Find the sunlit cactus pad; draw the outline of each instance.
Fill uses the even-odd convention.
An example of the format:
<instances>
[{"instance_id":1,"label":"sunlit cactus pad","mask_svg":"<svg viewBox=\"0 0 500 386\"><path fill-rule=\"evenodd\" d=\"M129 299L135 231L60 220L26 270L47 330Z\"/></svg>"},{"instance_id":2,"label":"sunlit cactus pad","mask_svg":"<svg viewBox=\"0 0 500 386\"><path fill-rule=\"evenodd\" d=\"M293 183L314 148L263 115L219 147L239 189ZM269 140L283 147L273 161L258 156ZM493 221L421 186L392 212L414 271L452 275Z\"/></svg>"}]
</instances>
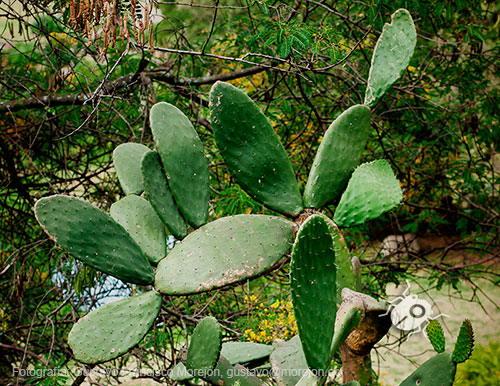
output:
<instances>
[{"instance_id":1,"label":"sunlit cactus pad","mask_svg":"<svg viewBox=\"0 0 500 386\"><path fill-rule=\"evenodd\" d=\"M306 207L320 208L336 198L343 191L352 172L359 163L368 138L370 126L370 109L364 105L356 105L349 108L335 119L326 132L319 147L310 172L304 194L304 203Z\"/></svg>"},{"instance_id":2,"label":"sunlit cactus pad","mask_svg":"<svg viewBox=\"0 0 500 386\"><path fill-rule=\"evenodd\" d=\"M208 162L205 156L202 143L190 121L176 106L163 102L154 105L150 112L150 122L156 147L162 161L167 176L170 189L181 212L186 220L196 228L206 223L208 215L209 185Z\"/></svg>"},{"instance_id":3,"label":"sunlit cactus pad","mask_svg":"<svg viewBox=\"0 0 500 386\"><path fill-rule=\"evenodd\" d=\"M156 271L155 288L159 291L166 294L190 294L217 288L246 279L267 271L287 253L291 245L293 234L293 223L278 217L262 215L238 215L219 219L204 226L188 235L182 242L175 246L165 259L160 262Z\"/></svg>"},{"instance_id":4,"label":"sunlit cactus pad","mask_svg":"<svg viewBox=\"0 0 500 386\"><path fill-rule=\"evenodd\" d=\"M222 349L221 354L223 356L232 364L244 363L264 358L269 357L274 347L264 344L248 342L227 342L222 345Z\"/></svg>"},{"instance_id":5,"label":"sunlit cactus pad","mask_svg":"<svg viewBox=\"0 0 500 386\"><path fill-rule=\"evenodd\" d=\"M218 361L222 344L222 333L220 325L214 317L207 317L198 323L193 333L187 354L186 365L186 369L196 372L201 372L213 369Z\"/></svg>"},{"instance_id":6,"label":"sunlit cactus pad","mask_svg":"<svg viewBox=\"0 0 500 386\"><path fill-rule=\"evenodd\" d=\"M331 358L331 344L334 333L336 310L336 277L335 254L329 225L321 215L312 215L302 224L293 247L290 271L290 283L295 316L304 351L310 369L324 370L328 368Z\"/></svg>"},{"instance_id":7,"label":"sunlit cactus pad","mask_svg":"<svg viewBox=\"0 0 500 386\"><path fill-rule=\"evenodd\" d=\"M407 10L403 9L398 9L392 16L391 24L385 24L381 35L377 43L373 54L367 87L365 95L365 104L372 106L390 87L401 75L402 72L406 69L413 54L416 43L416 30L411 16Z\"/></svg>"},{"instance_id":8,"label":"sunlit cactus pad","mask_svg":"<svg viewBox=\"0 0 500 386\"><path fill-rule=\"evenodd\" d=\"M166 256L166 232L163 224L150 204L147 200L139 196L133 195L129 195L116 202L111 206L110 211L111 217L124 227L141 248L150 261L155 264Z\"/></svg>"},{"instance_id":9,"label":"sunlit cactus pad","mask_svg":"<svg viewBox=\"0 0 500 386\"><path fill-rule=\"evenodd\" d=\"M348 227L358 225L375 218L397 206L403 199L402 191L398 181L393 172L388 162L384 160L378 160L360 165L353 173L346 189L342 196L334 215L334 222L341 227Z\"/></svg>"},{"instance_id":10,"label":"sunlit cactus pad","mask_svg":"<svg viewBox=\"0 0 500 386\"><path fill-rule=\"evenodd\" d=\"M210 108L211 120L216 142L228 168L237 181L247 193L271 209L287 215L298 215L302 210L302 200L292 167L285 150L273 128L268 120L254 102L242 91L228 83L218 82L212 87L210 94Z\"/></svg>"},{"instance_id":11,"label":"sunlit cactus pad","mask_svg":"<svg viewBox=\"0 0 500 386\"><path fill-rule=\"evenodd\" d=\"M417 385L424 386L451 386L454 380L456 371L456 366L452 360L450 352L444 352L434 356L425 362L399 385L402 386L413 386Z\"/></svg>"},{"instance_id":12,"label":"sunlit cactus pad","mask_svg":"<svg viewBox=\"0 0 500 386\"><path fill-rule=\"evenodd\" d=\"M140 342L151 327L160 310L162 298L155 290L140 295L120 300L101 307L93 311L78 321L73 327L68 337L68 341L77 360L88 364L108 361L125 353Z\"/></svg>"},{"instance_id":13,"label":"sunlit cactus pad","mask_svg":"<svg viewBox=\"0 0 500 386\"><path fill-rule=\"evenodd\" d=\"M144 186L144 193L161 220L167 227L170 232L178 239L184 238L187 234L187 230L185 222L180 213L169 188L167 179L158 153L150 151L143 155L141 167Z\"/></svg>"},{"instance_id":14,"label":"sunlit cactus pad","mask_svg":"<svg viewBox=\"0 0 500 386\"><path fill-rule=\"evenodd\" d=\"M47 233L60 245L66 249L74 256L91 266L126 282L145 285L152 284L154 277L154 272L148 260L139 246L121 225L108 215L89 203L77 198L63 195L55 195L38 200L35 206L35 214L38 221Z\"/></svg>"},{"instance_id":15,"label":"sunlit cactus pad","mask_svg":"<svg viewBox=\"0 0 500 386\"><path fill-rule=\"evenodd\" d=\"M141 159L144 153L150 151L147 147L141 144L135 143L125 143L116 147L113 153L113 164L121 186L125 194L140 194L143 190L143 186L141 172L140 168L141 164Z\"/></svg>"}]
</instances>

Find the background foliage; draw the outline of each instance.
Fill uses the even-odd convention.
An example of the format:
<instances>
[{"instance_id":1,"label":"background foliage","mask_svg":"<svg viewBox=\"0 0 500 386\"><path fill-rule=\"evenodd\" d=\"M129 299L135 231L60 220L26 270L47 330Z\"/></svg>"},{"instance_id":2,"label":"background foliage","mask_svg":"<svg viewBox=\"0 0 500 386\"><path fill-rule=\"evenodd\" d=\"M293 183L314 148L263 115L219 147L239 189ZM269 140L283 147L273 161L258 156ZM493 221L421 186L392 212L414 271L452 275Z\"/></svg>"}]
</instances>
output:
<instances>
[{"instance_id":1,"label":"background foliage","mask_svg":"<svg viewBox=\"0 0 500 386\"><path fill-rule=\"evenodd\" d=\"M137 289L106 277L77 262L48 239L32 217L34 200L46 194L61 193L84 197L105 210L122 195L111 166L111 153L118 144L129 141L152 145L147 112L156 101L172 102L190 117L204 144L211 171L211 218L240 213L264 213L264 208L246 195L231 179L215 146L208 118L208 89L217 80L227 80L248 92L266 113L285 146L303 190L315 151L329 123L349 106L362 102L372 50L383 24L397 8L406 7L413 15L418 31L417 50L405 74L373 111L371 139L362 161L383 158L389 160L404 188L404 203L395 211L347 233L350 249L362 258L365 291L381 297L386 283L397 282L415 273L431 278L435 286L454 285L459 280L470 281L470 273L489 273L492 281L499 284L493 269L499 258L499 202L500 140L498 74L500 6L492 1L366 1L362 2L310 0L282 1L195 1L190 4L157 1L158 12L152 11L154 50L147 39L135 40L132 32L128 51L122 43L102 54L103 37L89 42L81 30L72 30L68 25L69 12L59 13L70 1L1 2L0 133L0 248L0 383L40 381L23 377L12 378L12 367L72 367L72 355L66 343L67 331L79 316L107 298ZM210 314L220 319L228 338L268 342L274 337L285 338L296 332L288 304L286 265L266 277L241 286L192 297L167 299L157 326L131 355L114 361L117 368L135 362L146 368L169 369L181 351L185 336L204 315ZM381 250L380 243L388 234L417 234L418 244L398 245L398 251ZM64 376L41 379L46 384L64 382Z\"/></svg>"}]
</instances>

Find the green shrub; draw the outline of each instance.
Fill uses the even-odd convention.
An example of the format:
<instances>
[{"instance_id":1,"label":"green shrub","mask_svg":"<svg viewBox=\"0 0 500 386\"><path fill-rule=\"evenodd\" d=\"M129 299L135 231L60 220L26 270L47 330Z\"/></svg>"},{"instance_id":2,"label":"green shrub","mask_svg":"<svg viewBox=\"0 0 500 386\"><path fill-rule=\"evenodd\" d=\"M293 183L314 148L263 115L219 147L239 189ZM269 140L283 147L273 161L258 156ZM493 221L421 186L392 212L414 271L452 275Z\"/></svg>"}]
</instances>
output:
<instances>
[{"instance_id":1,"label":"green shrub","mask_svg":"<svg viewBox=\"0 0 500 386\"><path fill-rule=\"evenodd\" d=\"M478 345L475 347L471 357L468 361L458 366L455 386L468 386L472 385L481 386L496 386L500 385L500 342L491 342L487 345Z\"/></svg>"}]
</instances>

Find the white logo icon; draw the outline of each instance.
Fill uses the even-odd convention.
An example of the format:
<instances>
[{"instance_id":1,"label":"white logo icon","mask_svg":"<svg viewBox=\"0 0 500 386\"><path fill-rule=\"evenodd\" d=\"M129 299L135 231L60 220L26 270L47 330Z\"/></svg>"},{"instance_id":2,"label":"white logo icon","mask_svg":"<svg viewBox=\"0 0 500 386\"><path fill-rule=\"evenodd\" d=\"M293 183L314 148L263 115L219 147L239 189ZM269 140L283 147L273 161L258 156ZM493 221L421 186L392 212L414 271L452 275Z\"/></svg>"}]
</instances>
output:
<instances>
[{"instance_id":1,"label":"white logo icon","mask_svg":"<svg viewBox=\"0 0 500 386\"><path fill-rule=\"evenodd\" d=\"M418 298L418 296L413 294L409 295L410 283L406 279L407 287L402 296L398 297L388 302L390 305L388 311L380 316L390 315L392 323L396 328L402 331L409 332L408 337L425 329L431 320L444 316L449 317L445 314L440 314L436 316L432 316L432 307L427 300Z\"/></svg>"}]
</instances>

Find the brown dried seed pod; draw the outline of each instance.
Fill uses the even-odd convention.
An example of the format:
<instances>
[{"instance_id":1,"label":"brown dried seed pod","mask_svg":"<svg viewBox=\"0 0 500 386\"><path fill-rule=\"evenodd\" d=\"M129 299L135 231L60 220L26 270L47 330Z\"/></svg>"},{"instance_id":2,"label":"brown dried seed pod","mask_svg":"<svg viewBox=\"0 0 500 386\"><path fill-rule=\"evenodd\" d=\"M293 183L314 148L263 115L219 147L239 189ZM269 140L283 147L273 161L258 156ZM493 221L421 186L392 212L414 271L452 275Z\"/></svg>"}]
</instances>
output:
<instances>
[{"instance_id":1,"label":"brown dried seed pod","mask_svg":"<svg viewBox=\"0 0 500 386\"><path fill-rule=\"evenodd\" d=\"M149 27L149 43L152 54L155 50L154 46L153 35L153 24L151 20Z\"/></svg>"}]
</instances>

